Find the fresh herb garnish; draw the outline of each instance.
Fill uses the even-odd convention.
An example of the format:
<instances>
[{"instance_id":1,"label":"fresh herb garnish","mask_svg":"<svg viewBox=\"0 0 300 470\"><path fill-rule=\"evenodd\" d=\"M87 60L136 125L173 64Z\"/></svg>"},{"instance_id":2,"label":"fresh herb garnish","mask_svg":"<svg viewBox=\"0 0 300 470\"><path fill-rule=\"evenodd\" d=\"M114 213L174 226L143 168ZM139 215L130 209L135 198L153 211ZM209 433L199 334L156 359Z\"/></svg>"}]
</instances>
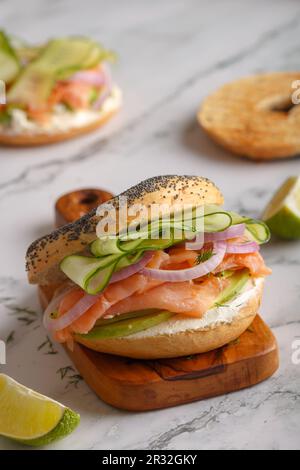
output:
<instances>
[{"instance_id":1,"label":"fresh herb garnish","mask_svg":"<svg viewBox=\"0 0 300 470\"><path fill-rule=\"evenodd\" d=\"M37 312L30 309L12 305L7 305L7 308L10 310L10 314L15 315L17 316L17 320L23 323L24 325L29 326L35 322L38 318L38 314Z\"/></svg>"},{"instance_id":2,"label":"fresh herb garnish","mask_svg":"<svg viewBox=\"0 0 300 470\"><path fill-rule=\"evenodd\" d=\"M9 335L7 336L6 340L6 344L8 344L14 341L14 339L15 331L11 331Z\"/></svg>"},{"instance_id":3,"label":"fresh herb garnish","mask_svg":"<svg viewBox=\"0 0 300 470\"><path fill-rule=\"evenodd\" d=\"M11 120L11 114L6 110L2 110L4 111L0 111L0 125L6 126L10 124Z\"/></svg>"},{"instance_id":4,"label":"fresh herb garnish","mask_svg":"<svg viewBox=\"0 0 300 470\"><path fill-rule=\"evenodd\" d=\"M78 387L79 382L83 380L83 378L80 374L76 373L75 374L75 369L71 366L67 366L58 369L56 373L60 375L61 380L67 379L68 383L67 383L65 388L67 389L68 387L72 385L76 388Z\"/></svg>"},{"instance_id":5,"label":"fresh herb garnish","mask_svg":"<svg viewBox=\"0 0 300 470\"><path fill-rule=\"evenodd\" d=\"M78 387L79 382L83 380L83 377L79 374L75 374L69 377L69 381L66 387L67 389L70 385L74 385L75 388L79 388Z\"/></svg>"},{"instance_id":6,"label":"fresh herb garnish","mask_svg":"<svg viewBox=\"0 0 300 470\"><path fill-rule=\"evenodd\" d=\"M214 255L212 247L211 249L203 251L202 250L196 258L195 263L197 265L207 261Z\"/></svg>"},{"instance_id":7,"label":"fresh herb garnish","mask_svg":"<svg viewBox=\"0 0 300 470\"><path fill-rule=\"evenodd\" d=\"M60 368L55 372L58 374L60 374L61 381L62 380L66 377L69 372L75 372L74 368L71 366L67 366L65 367Z\"/></svg>"},{"instance_id":8,"label":"fresh herb garnish","mask_svg":"<svg viewBox=\"0 0 300 470\"><path fill-rule=\"evenodd\" d=\"M50 336L46 336L46 340L38 346L37 350L39 351L47 347L47 351L43 353L46 355L53 355L58 353L58 351L54 349L53 343L52 342L49 337Z\"/></svg>"}]
</instances>

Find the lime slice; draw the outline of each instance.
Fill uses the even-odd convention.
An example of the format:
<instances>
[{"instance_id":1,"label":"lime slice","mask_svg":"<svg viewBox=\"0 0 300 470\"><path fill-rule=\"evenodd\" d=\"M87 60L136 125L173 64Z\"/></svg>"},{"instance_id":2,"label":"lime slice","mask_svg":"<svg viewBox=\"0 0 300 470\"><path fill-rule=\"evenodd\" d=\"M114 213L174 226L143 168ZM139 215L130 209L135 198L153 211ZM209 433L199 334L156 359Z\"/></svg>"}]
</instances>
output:
<instances>
[{"instance_id":1,"label":"lime slice","mask_svg":"<svg viewBox=\"0 0 300 470\"><path fill-rule=\"evenodd\" d=\"M72 432L78 424L80 419L79 415L59 403L40 394L18 383L14 380L6 375L0 373L0 435L20 442L27 445L34 446L44 446L66 436Z\"/></svg>"},{"instance_id":2,"label":"lime slice","mask_svg":"<svg viewBox=\"0 0 300 470\"><path fill-rule=\"evenodd\" d=\"M282 238L287 239L300 239L300 176L297 177L292 177L288 178L275 194L265 210L262 217L269 227L272 232Z\"/></svg>"}]
</instances>

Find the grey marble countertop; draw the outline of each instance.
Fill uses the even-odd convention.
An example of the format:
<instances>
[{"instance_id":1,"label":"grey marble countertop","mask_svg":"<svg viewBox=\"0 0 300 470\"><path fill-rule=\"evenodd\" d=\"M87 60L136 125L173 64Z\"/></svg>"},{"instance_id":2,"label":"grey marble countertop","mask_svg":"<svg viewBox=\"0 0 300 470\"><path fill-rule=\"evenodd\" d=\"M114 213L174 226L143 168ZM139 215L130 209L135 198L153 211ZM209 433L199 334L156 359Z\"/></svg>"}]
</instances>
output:
<instances>
[{"instance_id":1,"label":"grey marble countertop","mask_svg":"<svg viewBox=\"0 0 300 470\"><path fill-rule=\"evenodd\" d=\"M242 2L238 0L167 0L159 2L113 0L109 2L92 0L54 1L27 0L25 9L24 2L14 0L0 0L0 18L2 27L31 41L41 41L50 36L77 33L92 35L119 53L119 61L114 68L114 75L125 93L123 111L102 130L73 141L46 147L26 149L0 148L0 209L2 217L0 279L1 339L9 339L7 346L7 364L0 369L27 385L63 402L81 413L82 424L70 437L49 448L102 449L232 449L265 448L269 449L300 448L300 365L292 362L293 343L300 335L300 244L274 241L262 250L267 262L273 269L273 275L267 281L261 313L276 335L280 346L281 364L279 371L269 380L253 388L226 396L165 410L138 414L119 411L101 402L77 376L76 371L71 369L63 379L58 369L72 365L60 346L54 345L53 351L46 342L46 333L42 326L35 288L27 284L24 268L24 252L31 241L51 229L53 222L53 201L64 192L80 187L97 186L110 189L116 193L149 176L172 173L200 174L213 179L224 192L227 207L258 216L272 193L287 176L299 173L299 159L259 164L235 157L212 143L199 129L195 117L198 106L206 95L225 82L248 74L266 71L299 69L300 4L293 0L258 0ZM20 447L0 438L0 450Z\"/></svg>"}]
</instances>

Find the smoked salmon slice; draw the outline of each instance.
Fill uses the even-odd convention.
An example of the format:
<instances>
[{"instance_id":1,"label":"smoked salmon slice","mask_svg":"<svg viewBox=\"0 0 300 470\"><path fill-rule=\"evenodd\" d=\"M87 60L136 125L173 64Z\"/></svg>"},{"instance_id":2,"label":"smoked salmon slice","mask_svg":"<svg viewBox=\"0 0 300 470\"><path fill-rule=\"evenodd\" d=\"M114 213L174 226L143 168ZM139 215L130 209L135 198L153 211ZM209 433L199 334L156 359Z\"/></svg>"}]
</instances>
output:
<instances>
[{"instance_id":1,"label":"smoked salmon slice","mask_svg":"<svg viewBox=\"0 0 300 470\"><path fill-rule=\"evenodd\" d=\"M252 276L257 277L269 275L273 271L266 266L264 261L260 253L256 252L255 253L239 254L226 254L222 262L215 271L217 273L226 270L233 270L245 268L249 269Z\"/></svg>"},{"instance_id":2,"label":"smoked salmon slice","mask_svg":"<svg viewBox=\"0 0 300 470\"><path fill-rule=\"evenodd\" d=\"M156 308L162 310L167 310L176 313L180 313L195 317L200 317L211 307L221 291L229 284L230 280L214 277L212 276L199 285L192 282L180 282L174 283L168 282L141 294L136 294L116 304L107 311L106 314L115 316L120 314L143 309L149 309Z\"/></svg>"},{"instance_id":3,"label":"smoked salmon slice","mask_svg":"<svg viewBox=\"0 0 300 470\"><path fill-rule=\"evenodd\" d=\"M94 326L97 320L104 317L110 317L133 311L156 308L194 317L201 317L213 305L215 300L229 283L228 279L212 275L192 281L188 281L172 283L153 279L137 273L126 279L109 285L99 296L94 305L68 327L55 333L55 339L60 342L72 341L72 333L88 333ZM260 254L256 252L247 254L227 254L216 270L214 274L226 270L235 270L247 268L253 277L264 276L270 274L271 270L267 268ZM172 248L168 253L161 251L156 251L147 266L156 269L182 269L194 265L198 255L196 251L186 250L182 248ZM59 315L63 315L85 294L83 290L75 287L61 302L58 309Z\"/></svg>"}]
</instances>

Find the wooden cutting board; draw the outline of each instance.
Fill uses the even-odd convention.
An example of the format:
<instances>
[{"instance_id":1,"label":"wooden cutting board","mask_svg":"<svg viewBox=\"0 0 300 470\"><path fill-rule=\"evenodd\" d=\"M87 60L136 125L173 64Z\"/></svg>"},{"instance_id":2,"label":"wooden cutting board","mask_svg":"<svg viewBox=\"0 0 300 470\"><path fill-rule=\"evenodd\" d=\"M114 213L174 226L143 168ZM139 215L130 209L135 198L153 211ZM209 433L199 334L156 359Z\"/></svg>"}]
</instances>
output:
<instances>
[{"instance_id":1,"label":"wooden cutting board","mask_svg":"<svg viewBox=\"0 0 300 470\"><path fill-rule=\"evenodd\" d=\"M143 411L169 407L228 393L258 384L275 373L279 365L279 358L277 342L269 327L265 324L258 314L251 327L236 341L219 349L203 354L194 355L190 357L155 360L136 360L94 352L76 343L73 351L66 349L74 364L87 383L103 401L118 408L134 411ZM78 191L64 196L64 201L60 199L56 205L56 218L61 224L64 219L70 221L70 206L75 217L74 205L79 204L82 216L83 205L78 203ZM89 205L87 209L91 209L91 200L96 207L101 200L101 191L96 193L94 201L92 196L93 190L89 190ZM39 289L44 301L47 296L47 289Z\"/></svg>"}]
</instances>

